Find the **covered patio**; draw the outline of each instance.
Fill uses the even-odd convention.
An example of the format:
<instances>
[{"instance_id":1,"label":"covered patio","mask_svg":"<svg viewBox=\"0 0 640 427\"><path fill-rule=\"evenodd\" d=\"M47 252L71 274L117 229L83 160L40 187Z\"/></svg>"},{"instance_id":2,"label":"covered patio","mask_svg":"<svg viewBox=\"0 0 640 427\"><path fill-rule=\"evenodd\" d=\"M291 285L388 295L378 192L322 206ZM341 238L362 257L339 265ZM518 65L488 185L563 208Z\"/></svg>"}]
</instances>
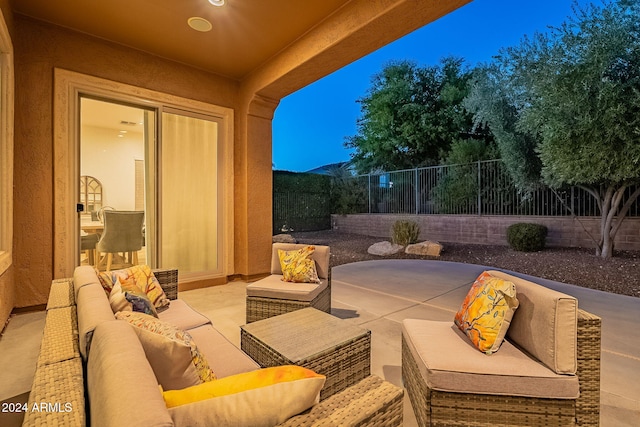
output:
<instances>
[{"instance_id":1,"label":"covered patio","mask_svg":"<svg viewBox=\"0 0 640 427\"><path fill-rule=\"evenodd\" d=\"M408 318L450 321L476 276L488 267L476 265L438 261L408 260L362 261L333 268L332 291L332 314L349 322L372 330L371 372L401 387L401 321ZM608 293L536 278L532 280L545 286L576 297L580 308L602 317L601 396L601 426L635 426L640 415L640 333L636 327L640 316L640 299ZM11 322L0 345L0 362L6 366L20 356L22 368L0 373L0 401L30 389L40 336L44 321L44 313L21 314ZM245 324L245 282L237 281L225 285L181 292L179 297L211 319L216 327L236 345L240 345L240 326ZM416 421L410 403L405 395L404 410L404 426L416 426ZM531 277L515 273L526 279ZM28 351L35 346L36 352Z\"/></svg>"}]
</instances>

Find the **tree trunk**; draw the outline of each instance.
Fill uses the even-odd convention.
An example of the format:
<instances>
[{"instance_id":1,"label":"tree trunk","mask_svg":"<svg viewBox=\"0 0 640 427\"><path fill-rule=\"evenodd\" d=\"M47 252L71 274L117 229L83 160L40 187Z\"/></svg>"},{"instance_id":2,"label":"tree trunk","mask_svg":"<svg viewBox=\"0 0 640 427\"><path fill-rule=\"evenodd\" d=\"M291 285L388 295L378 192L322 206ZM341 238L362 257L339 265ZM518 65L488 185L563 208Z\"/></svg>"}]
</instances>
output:
<instances>
[{"instance_id":1,"label":"tree trunk","mask_svg":"<svg viewBox=\"0 0 640 427\"><path fill-rule=\"evenodd\" d=\"M617 188L611 185L602 191L590 190L591 194L596 195L601 214L600 229L600 238L596 248L596 255L605 258L611 258L613 255L615 238L618 231L631 206L640 195L640 187L639 185L622 207L620 207L624 194L628 186L624 184Z\"/></svg>"}]
</instances>

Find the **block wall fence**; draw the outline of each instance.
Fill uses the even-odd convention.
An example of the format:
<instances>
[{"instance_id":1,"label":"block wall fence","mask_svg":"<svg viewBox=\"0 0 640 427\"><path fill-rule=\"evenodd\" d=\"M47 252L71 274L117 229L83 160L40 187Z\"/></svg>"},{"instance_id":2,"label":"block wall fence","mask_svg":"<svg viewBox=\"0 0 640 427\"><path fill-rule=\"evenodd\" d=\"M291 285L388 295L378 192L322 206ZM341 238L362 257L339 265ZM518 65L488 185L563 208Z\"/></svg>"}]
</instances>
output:
<instances>
[{"instance_id":1,"label":"block wall fence","mask_svg":"<svg viewBox=\"0 0 640 427\"><path fill-rule=\"evenodd\" d=\"M421 230L420 239L425 240L435 240L441 242L501 245L507 245L506 232L508 226L515 223L524 222L542 224L548 228L547 247L572 247L595 248L589 234L598 239L600 218L585 218L526 216L429 215L385 214L356 214L344 215L332 214L332 229L347 233L359 234L390 239L392 225L398 220L410 220L419 224ZM640 250L640 218L625 218L615 240L615 250Z\"/></svg>"}]
</instances>

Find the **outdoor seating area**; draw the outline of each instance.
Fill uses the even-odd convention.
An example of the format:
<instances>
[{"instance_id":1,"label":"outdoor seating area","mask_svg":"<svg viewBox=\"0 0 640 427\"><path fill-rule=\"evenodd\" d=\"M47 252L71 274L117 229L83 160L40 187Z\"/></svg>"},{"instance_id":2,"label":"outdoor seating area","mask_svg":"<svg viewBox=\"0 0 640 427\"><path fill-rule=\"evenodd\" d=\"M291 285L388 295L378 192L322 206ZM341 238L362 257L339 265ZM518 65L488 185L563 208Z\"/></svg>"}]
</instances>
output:
<instances>
[{"instance_id":1,"label":"outdoor seating area","mask_svg":"<svg viewBox=\"0 0 640 427\"><path fill-rule=\"evenodd\" d=\"M315 425L323 420L338 425L420 426L445 425L631 425L637 415L640 351L629 323L634 320L621 313L640 308L638 300L469 264L418 260L387 260L352 263L334 268L331 314L309 306L252 322L245 322L248 283L234 282L221 286L177 293L177 271L156 271L156 276L170 301L170 310L159 311L159 318L191 332L214 371L225 377L257 369L286 365L309 369L326 377L316 403L303 413L278 425ZM158 390L153 363L141 335L114 318L113 309L92 267L80 267L73 279L55 281L52 286L39 359L29 403L44 399L73 402L74 412L59 414L72 424L83 425L89 419L92 425L116 425L124 420L139 419L145 426L151 413L179 426ZM475 281L485 274L515 283L519 303L500 349L489 355L482 354L454 324L453 318ZM110 353L127 355L126 365L146 374L127 393L144 394L156 409L140 411L140 402L124 402L107 391L127 382ZM465 361L483 376L482 360L492 359L513 377L513 381L501 379L498 385L486 377L474 384L473 373L443 368L442 363L460 367ZM614 347L620 341L606 333L627 327L631 333L623 348ZM29 413L23 425L38 425L38 419L52 414ZM88 365L84 373L59 368L71 362ZM69 333L51 333L54 317L64 324ZM77 387L87 387L88 399L85 403ZM610 348L601 362L601 335L604 347ZM291 251L304 250L304 245L287 248ZM612 354L623 359L611 361ZM547 369L538 379L535 374ZM209 343L212 333L218 337Z\"/></svg>"},{"instance_id":2,"label":"outdoor seating area","mask_svg":"<svg viewBox=\"0 0 640 427\"><path fill-rule=\"evenodd\" d=\"M243 343L244 352L223 336L208 319L177 297L177 270L155 270L152 276L147 266L139 266L132 269L101 273L88 265L76 268L73 278L57 281L52 285L38 363L28 404L32 406L43 400L69 403L70 409L53 414L33 411L25 413L24 426L44 424L110 426L192 425L196 423L225 426L315 425L324 420L339 420L339 425L402 426L402 389L370 374L370 333L362 328L340 325L342 321L312 307L288 314L319 314L326 328L312 331L335 341L316 340L312 356L322 364L304 364L297 360L270 363ZM364 346L356 356L336 365L335 355L352 353L354 346L344 334L354 330L361 336ZM244 384L250 374L256 383L267 374L259 368L274 368L273 380L266 385L252 386L251 382L239 391L236 383ZM204 386L216 385L216 380L224 381L231 391L222 392L221 384L211 396ZM146 298L133 287L140 285L149 300L144 310L137 310L136 302ZM248 337L260 336L260 321L245 329ZM286 342L289 335L286 328L273 331L280 336L280 342ZM318 343L323 348L324 358L315 357ZM289 374L292 364L306 371ZM135 372L135 381L131 381L130 372ZM123 394L137 399L122 399Z\"/></svg>"}]
</instances>

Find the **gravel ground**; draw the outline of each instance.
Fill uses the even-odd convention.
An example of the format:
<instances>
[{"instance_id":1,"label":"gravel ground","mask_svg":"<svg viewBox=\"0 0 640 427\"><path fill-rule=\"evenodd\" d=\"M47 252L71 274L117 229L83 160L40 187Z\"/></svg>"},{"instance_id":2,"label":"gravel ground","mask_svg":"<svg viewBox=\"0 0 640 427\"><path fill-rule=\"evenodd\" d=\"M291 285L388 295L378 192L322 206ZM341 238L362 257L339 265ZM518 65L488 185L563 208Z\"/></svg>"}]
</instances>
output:
<instances>
[{"instance_id":1,"label":"gravel ground","mask_svg":"<svg viewBox=\"0 0 640 427\"><path fill-rule=\"evenodd\" d=\"M441 242L444 247L440 257L408 255L403 253L387 257L385 259L434 259L483 265L506 269L552 280L629 296L640 297L640 251L616 251L613 258L606 260L595 256L593 249L565 248L548 248L542 251L526 253L516 251L507 246L478 245ZM313 232L300 232L290 233L301 243L327 245L331 247L331 267L358 261L382 259L378 256L368 254L367 250L370 245L386 239L375 237L351 234L329 230Z\"/></svg>"}]
</instances>

